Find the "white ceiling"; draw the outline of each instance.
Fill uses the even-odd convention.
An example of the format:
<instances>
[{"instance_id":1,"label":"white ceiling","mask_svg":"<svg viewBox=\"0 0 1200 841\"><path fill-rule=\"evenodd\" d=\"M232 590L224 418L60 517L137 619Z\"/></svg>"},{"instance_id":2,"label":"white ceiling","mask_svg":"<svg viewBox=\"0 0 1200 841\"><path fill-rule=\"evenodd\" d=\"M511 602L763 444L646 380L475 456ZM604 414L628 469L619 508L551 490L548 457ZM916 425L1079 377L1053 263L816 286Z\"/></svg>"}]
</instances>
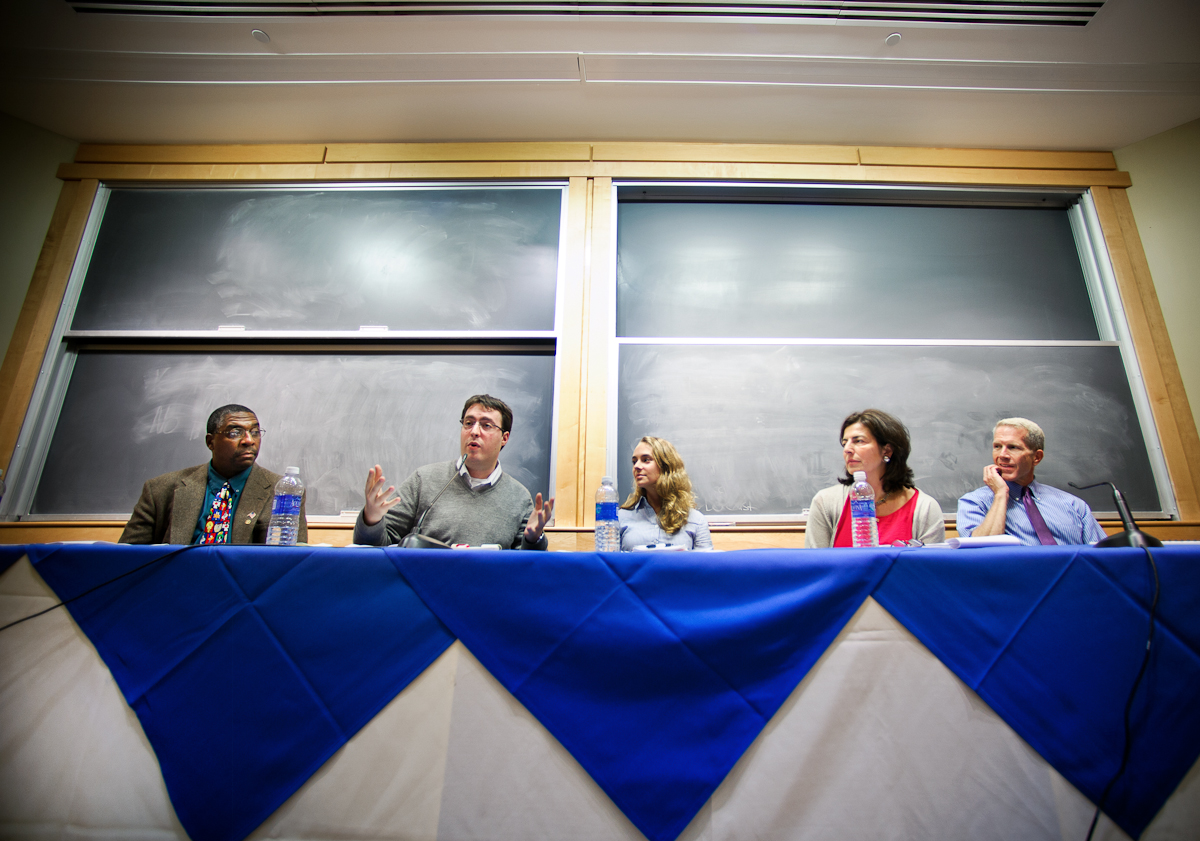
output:
<instances>
[{"instance_id":1,"label":"white ceiling","mask_svg":"<svg viewBox=\"0 0 1200 841\"><path fill-rule=\"evenodd\" d=\"M114 143L550 140L661 140L1076 149L1116 149L1200 117L1200 2L1196 0L1108 0L1087 27L896 25L703 21L676 18L407 16L191 18L78 14L63 0L5 0L0 6L0 110L75 140ZM256 27L270 34L266 45L250 36ZM884 44L890 32L902 33L899 45Z\"/></svg>"}]
</instances>

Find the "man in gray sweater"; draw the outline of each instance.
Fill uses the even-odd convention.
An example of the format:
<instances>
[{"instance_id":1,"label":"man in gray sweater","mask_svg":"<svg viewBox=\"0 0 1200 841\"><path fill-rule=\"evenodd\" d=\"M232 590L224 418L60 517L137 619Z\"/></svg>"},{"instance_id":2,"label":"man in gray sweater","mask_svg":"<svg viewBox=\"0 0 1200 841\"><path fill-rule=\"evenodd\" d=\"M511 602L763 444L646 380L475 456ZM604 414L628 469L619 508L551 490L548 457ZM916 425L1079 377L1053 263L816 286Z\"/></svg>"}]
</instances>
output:
<instances>
[{"instance_id":1,"label":"man in gray sweater","mask_svg":"<svg viewBox=\"0 0 1200 841\"><path fill-rule=\"evenodd\" d=\"M392 545L419 527L419 532L448 544L493 545L514 549L546 549L547 541L543 531L553 512L553 497L544 503L540 492L534 501L526 488L499 468L498 455L509 439L513 414L505 402L489 395L474 395L465 402L461 418L460 458L452 462L433 463L419 468L398 487L388 485L379 464L369 471L365 489L366 503L355 524L354 543L373 545Z\"/></svg>"}]
</instances>

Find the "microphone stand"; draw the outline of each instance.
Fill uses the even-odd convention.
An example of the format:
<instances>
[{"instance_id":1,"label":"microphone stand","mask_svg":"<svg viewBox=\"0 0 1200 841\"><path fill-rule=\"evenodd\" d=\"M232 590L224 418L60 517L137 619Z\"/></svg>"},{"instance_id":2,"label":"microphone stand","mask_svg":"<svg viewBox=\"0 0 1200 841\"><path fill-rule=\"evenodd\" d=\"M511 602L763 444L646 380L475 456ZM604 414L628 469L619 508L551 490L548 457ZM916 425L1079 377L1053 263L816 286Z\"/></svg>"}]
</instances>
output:
<instances>
[{"instance_id":1,"label":"microphone stand","mask_svg":"<svg viewBox=\"0 0 1200 841\"><path fill-rule=\"evenodd\" d=\"M404 537L398 545L402 548L431 549L448 549L452 548L449 544L427 535L421 534L420 530L426 518L434 505L455 479L466 459L465 453L455 464L450 478L434 498L421 517L413 531Z\"/></svg>"},{"instance_id":2,"label":"microphone stand","mask_svg":"<svg viewBox=\"0 0 1200 841\"><path fill-rule=\"evenodd\" d=\"M1072 482L1066 484L1078 490L1085 490L1097 487L1101 485L1109 485L1112 489L1115 503L1124 528L1122 532L1112 534L1097 542L1095 546L1104 548L1111 547L1132 547L1136 548L1159 547L1163 545L1161 541L1139 529L1134 521L1122 492L1112 482L1103 481L1086 486L1081 487Z\"/></svg>"}]
</instances>

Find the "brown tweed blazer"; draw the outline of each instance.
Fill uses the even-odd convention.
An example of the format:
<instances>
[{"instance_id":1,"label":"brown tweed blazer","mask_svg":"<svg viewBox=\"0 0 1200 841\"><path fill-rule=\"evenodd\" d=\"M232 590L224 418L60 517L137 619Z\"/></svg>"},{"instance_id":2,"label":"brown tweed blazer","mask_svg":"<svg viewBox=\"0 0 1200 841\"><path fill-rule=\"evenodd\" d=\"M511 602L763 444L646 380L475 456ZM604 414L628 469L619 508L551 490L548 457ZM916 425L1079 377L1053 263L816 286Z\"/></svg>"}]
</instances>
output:
<instances>
[{"instance_id":1,"label":"brown tweed blazer","mask_svg":"<svg viewBox=\"0 0 1200 841\"><path fill-rule=\"evenodd\" d=\"M205 496L208 463L158 476L145 483L132 515L119 539L120 543L141 544L190 544ZM274 487L281 476L255 464L251 470L231 522L230 544L265 543L270 518ZM307 528L304 505L302 501L298 542L307 542Z\"/></svg>"}]
</instances>

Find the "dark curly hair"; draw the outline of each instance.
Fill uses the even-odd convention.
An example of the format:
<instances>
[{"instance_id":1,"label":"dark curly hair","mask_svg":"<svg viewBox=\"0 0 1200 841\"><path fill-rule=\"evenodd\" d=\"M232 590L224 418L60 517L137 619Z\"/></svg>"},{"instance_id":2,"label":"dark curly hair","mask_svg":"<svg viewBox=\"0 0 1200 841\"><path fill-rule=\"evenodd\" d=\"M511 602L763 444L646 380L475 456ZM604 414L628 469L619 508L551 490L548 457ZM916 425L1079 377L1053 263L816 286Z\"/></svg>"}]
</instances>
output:
<instances>
[{"instance_id":1,"label":"dark curly hair","mask_svg":"<svg viewBox=\"0 0 1200 841\"><path fill-rule=\"evenodd\" d=\"M883 493L891 493L906 488L914 488L914 475L907 463L911 450L909 434L904 424L894 416L877 409L866 409L850 414L842 423L839 437L840 441L847 427L859 423L863 424L871 433L881 450L890 444L892 452L884 470L882 478ZM838 480L846 486L853 484L853 478L847 470L846 475Z\"/></svg>"}]
</instances>

